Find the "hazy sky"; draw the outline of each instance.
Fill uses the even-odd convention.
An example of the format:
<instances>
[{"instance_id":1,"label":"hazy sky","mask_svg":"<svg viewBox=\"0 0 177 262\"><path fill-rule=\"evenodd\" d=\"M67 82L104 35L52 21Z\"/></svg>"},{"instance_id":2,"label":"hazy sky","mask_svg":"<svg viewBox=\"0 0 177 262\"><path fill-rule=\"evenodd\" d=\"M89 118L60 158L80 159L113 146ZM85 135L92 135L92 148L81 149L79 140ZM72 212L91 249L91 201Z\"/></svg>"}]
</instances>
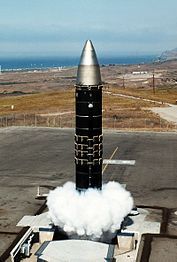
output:
<instances>
[{"instance_id":1,"label":"hazy sky","mask_svg":"<svg viewBox=\"0 0 177 262\"><path fill-rule=\"evenodd\" d=\"M67 55L78 56L86 39L91 39L93 42L99 55L104 56L134 55L141 54L157 54L167 49L172 49L177 47L177 0L0 0L0 56L7 55L52 55L63 56Z\"/></svg>"}]
</instances>

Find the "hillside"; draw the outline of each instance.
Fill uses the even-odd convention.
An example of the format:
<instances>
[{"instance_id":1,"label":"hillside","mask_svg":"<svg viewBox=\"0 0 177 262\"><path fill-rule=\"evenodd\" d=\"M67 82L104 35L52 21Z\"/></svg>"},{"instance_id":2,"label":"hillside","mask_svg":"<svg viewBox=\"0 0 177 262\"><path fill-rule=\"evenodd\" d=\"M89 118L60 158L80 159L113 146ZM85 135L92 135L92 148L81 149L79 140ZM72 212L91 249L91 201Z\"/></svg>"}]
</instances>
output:
<instances>
[{"instance_id":1,"label":"hillside","mask_svg":"<svg viewBox=\"0 0 177 262\"><path fill-rule=\"evenodd\" d=\"M164 51L159 58L161 62L162 61L173 60L177 59L177 48L174 48L176 49Z\"/></svg>"}]
</instances>

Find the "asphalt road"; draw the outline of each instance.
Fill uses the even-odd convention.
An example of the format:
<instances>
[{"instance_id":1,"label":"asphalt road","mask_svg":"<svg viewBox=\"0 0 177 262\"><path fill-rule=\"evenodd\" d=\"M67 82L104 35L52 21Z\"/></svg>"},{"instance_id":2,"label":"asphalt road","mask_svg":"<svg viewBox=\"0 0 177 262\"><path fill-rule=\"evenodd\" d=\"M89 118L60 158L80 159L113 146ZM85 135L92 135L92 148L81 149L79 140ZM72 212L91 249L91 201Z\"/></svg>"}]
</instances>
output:
<instances>
[{"instance_id":1,"label":"asphalt road","mask_svg":"<svg viewBox=\"0 0 177 262\"><path fill-rule=\"evenodd\" d=\"M35 200L38 185L47 186L56 186L61 185L67 181L74 181L74 129L40 128L19 128L15 127L11 128L0 129L0 227L0 231L17 232L16 223L21 219L23 215L33 214L39 207L42 203L39 201ZM135 133L131 132L129 133L106 131L104 133L104 158L109 158L118 145L118 149L113 159L136 160L136 166L127 166L109 165L105 171L103 176L104 182L112 180L127 184L127 190L130 190L134 198L135 204L151 205L155 205L173 208L177 208L177 133L147 133L143 132ZM0 234L0 244L5 243Z\"/></svg>"}]
</instances>

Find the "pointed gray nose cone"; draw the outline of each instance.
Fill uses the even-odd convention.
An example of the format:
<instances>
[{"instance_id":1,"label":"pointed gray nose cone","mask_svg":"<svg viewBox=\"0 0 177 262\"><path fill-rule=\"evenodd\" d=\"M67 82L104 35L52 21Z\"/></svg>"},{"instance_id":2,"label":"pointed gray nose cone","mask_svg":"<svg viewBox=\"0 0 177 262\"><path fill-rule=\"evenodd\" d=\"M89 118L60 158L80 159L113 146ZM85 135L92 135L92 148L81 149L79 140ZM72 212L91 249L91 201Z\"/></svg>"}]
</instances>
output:
<instances>
[{"instance_id":1,"label":"pointed gray nose cone","mask_svg":"<svg viewBox=\"0 0 177 262\"><path fill-rule=\"evenodd\" d=\"M78 66L77 77L76 85L84 85L88 86L95 85L100 85L102 84L100 72L100 68L98 62L95 50L91 41L92 40L87 40L84 47L81 55L80 62Z\"/></svg>"}]
</instances>

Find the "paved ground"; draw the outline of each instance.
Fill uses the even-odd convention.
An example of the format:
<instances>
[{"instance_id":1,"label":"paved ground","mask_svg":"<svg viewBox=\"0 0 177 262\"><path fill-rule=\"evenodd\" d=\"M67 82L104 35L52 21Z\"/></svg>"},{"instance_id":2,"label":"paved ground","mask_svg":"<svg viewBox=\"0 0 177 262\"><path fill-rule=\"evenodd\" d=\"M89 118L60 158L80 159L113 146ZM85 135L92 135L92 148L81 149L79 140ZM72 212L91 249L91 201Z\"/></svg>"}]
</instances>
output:
<instances>
[{"instance_id":1,"label":"paved ground","mask_svg":"<svg viewBox=\"0 0 177 262\"><path fill-rule=\"evenodd\" d=\"M70 129L34 128L9 128L5 129L0 129L0 218L0 231L17 232L18 230L15 226L24 214L33 214L40 206L41 202L35 200L36 190L38 185L51 186L61 185L68 180L74 180L74 143L73 138L74 134L74 130ZM109 166L104 173L104 181L114 180L127 184L127 188L131 191L136 204L155 205L177 209L177 178L176 174L177 166L177 133L127 133L106 131L104 134L104 158L109 158L116 147L118 146L118 150L113 159L136 159L136 166L119 166L115 165ZM0 233L0 253L5 248L3 235ZM13 240L13 236L9 236L7 242L8 244L9 238Z\"/></svg>"},{"instance_id":2,"label":"paved ground","mask_svg":"<svg viewBox=\"0 0 177 262\"><path fill-rule=\"evenodd\" d=\"M156 261L165 262L167 261L172 262L176 262L177 260L176 254L177 244L177 239L166 238L162 238L154 237L152 242L151 245L151 252L149 260L149 262L158 262ZM169 257L169 253L170 255L170 260ZM167 251L168 249L168 253Z\"/></svg>"},{"instance_id":3,"label":"paved ground","mask_svg":"<svg viewBox=\"0 0 177 262\"><path fill-rule=\"evenodd\" d=\"M152 108L152 111L155 113L159 114L161 118L166 119L164 120L170 121L176 124L177 126L177 106L175 105L170 104L169 107L157 108Z\"/></svg>"},{"instance_id":4,"label":"paved ground","mask_svg":"<svg viewBox=\"0 0 177 262\"><path fill-rule=\"evenodd\" d=\"M157 107L151 108L151 111L160 115L160 117L170 122L172 122L177 125L177 105L169 104L170 103L165 103L166 107ZM121 97L130 98L134 100L142 100L148 102L153 102L151 103L162 105L162 102L157 101L150 99L149 99L128 95L116 93L117 94L109 92L106 92L114 96L119 96Z\"/></svg>"}]
</instances>

